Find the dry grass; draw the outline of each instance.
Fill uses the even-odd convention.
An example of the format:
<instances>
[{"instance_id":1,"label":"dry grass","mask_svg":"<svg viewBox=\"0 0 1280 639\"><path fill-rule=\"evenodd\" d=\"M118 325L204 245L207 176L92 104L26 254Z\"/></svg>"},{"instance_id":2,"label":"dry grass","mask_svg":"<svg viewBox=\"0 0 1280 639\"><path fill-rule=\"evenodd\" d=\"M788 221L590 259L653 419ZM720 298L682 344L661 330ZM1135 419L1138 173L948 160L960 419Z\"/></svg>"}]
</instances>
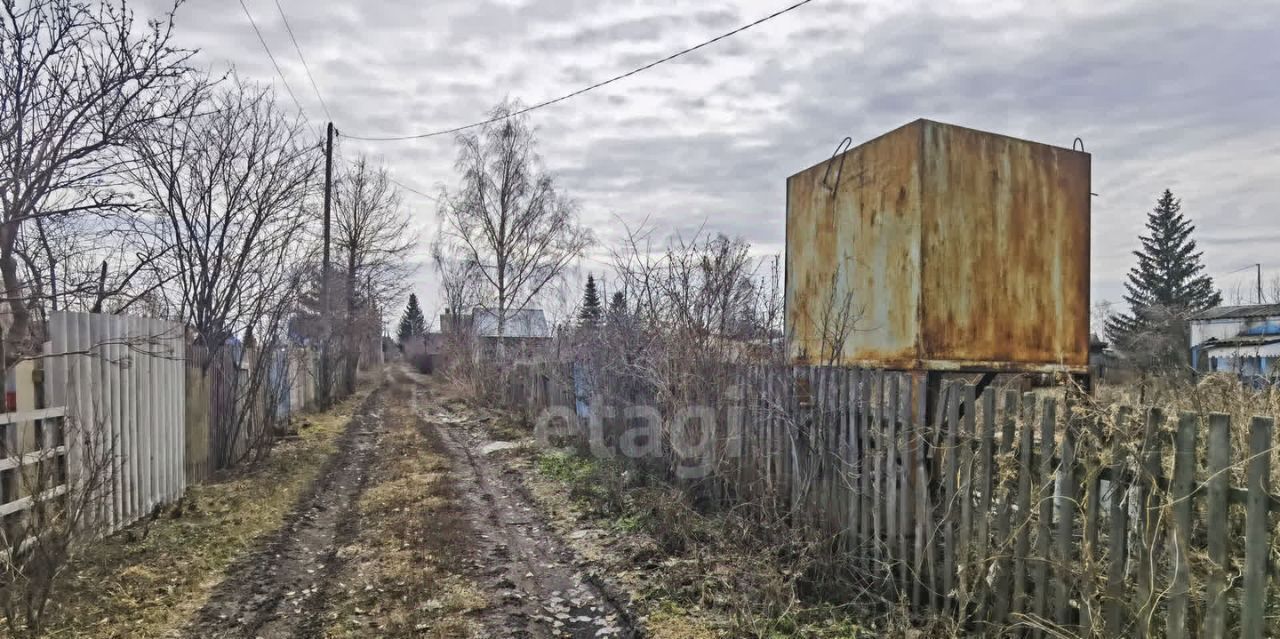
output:
<instances>
[{"instance_id":1,"label":"dry grass","mask_svg":"<svg viewBox=\"0 0 1280 639\"><path fill-rule=\"evenodd\" d=\"M482 636L482 629L467 613L485 608L489 603L476 587L453 571L450 543L456 543L455 515L448 512L455 507L455 497L448 479L448 462L434 452L417 426L417 417L400 401L392 401L387 411L388 430L380 435L376 447L381 452L371 471L369 483L359 502L361 527L353 540L338 552L344 563L331 594L325 636L334 638L375 637L417 637L459 639Z\"/></svg>"},{"instance_id":2,"label":"dry grass","mask_svg":"<svg viewBox=\"0 0 1280 639\"><path fill-rule=\"evenodd\" d=\"M325 460L336 451L336 441L352 414L372 389L367 386L329 412L306 417L311 425L302 429L298 439L280 443L267 460L241 474L218 482L190 487L181 504L162 513L157 519L140 523L83 551L69 566L61 588L51 602L51 621L46 634L51 637L136 638L170 636L198 610L221 579L226 568L260 539L278 529L296 500L317 475Z\"/></svg>"},{"instance_id":3,"label":"dry grass","mask_svg":"<svg viewBox=\"0 0 1280 639\"><path fill-rule=\"evenodd\" d=\"M572 540L578 553L600 566L633 598L635 611L643 620L647 635L656 639L767 638L795 637L839 639L865 635L866 608L838 605L809 597L805 584L812 558L803 544L767 543L765 532L734 513L705 514L695 509L683 491L662 485L626 486L617 481L618 469L593 460L546 451L530 461L524 482L561 534ZM886 616L880 623L886 628L890 621Z\"/></svg>"}]
</instances>

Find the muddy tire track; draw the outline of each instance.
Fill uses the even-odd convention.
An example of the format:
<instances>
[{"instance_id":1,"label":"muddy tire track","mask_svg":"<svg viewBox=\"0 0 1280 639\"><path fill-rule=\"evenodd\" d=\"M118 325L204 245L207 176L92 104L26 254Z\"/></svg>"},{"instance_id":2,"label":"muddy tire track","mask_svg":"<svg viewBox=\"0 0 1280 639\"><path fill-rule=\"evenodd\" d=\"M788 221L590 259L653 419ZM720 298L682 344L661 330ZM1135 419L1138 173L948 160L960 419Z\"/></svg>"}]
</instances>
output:
<instances>
[{"instance_id":1,"label":"muddy tire track","mask_svg":"<svg viewBox=\"0 0 1280 639\"><path fill-rule=\"evenodd\" d=\"M457 484L467 526L473 532L470 565L477 582L487 591L491 605L481 617L491 637L539 638L566 637L575 639L632 638L640 636L627 609L609 593L553 531L527 493L513 469L481 452L486 442L467 418L424 400L422 389L415 384L412 402L426 429L453 465L452 478Z\"/></svg>"},{"instance_id":2,"label":"muddy tire track","mask_svg":"<svg viewBox=\"0 0 1280 639\"><path fill-rule=\"evenodd\" d=\"M338 448L277 533L259 549L234 564L195 619L180 636L204 639L279 639L319 636L328 578L340 565L336 553L358 527L358 496L363 492L374 453L373 440L383 423L379 410L386 388L385 383L366 398L338 440Z\"/></svg>"}]
</instances>

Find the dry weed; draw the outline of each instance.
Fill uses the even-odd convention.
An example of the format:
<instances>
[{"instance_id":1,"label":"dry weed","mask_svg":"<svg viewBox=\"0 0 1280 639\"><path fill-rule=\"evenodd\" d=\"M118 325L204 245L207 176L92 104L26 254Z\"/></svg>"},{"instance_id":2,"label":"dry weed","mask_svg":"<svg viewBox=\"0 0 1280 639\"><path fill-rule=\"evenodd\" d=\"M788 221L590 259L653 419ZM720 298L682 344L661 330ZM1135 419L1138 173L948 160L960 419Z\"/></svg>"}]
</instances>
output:
<instances>
[{"instance_id":1,"label":"dry weed","mask_svg":"<svg viewBox=\"0 0 1280 639\"><path fill-rule=\"evenodd\" d=\"M221 579L224 570L261 538L278 528L295 502L336 449L335 442L355 410L372 389L366 387L325 414L307 416L311 426L302 429L298 438L278 444L269 458L241 474L212 483L191 486L182 501L153 520L143 521L84 550L68 568L69 575L59 596L51 604L50 637L141 638L166 636L194 613Z\"/></svg>"}]
</instances>

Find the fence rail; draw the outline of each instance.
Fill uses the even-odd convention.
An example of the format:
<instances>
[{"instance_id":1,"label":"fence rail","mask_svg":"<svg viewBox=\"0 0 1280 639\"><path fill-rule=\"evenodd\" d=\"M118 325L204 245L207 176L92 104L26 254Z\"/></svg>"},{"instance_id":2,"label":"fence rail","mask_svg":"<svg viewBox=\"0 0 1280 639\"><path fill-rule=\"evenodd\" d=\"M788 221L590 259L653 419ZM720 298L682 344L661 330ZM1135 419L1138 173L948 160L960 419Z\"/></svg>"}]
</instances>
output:
<instances>
[{"instance_id":1,"label":"fence rail","mask_svg":"<svg viewBox=\"0 0 1280 639\"><path fill-rule=\"evenodd\" d=\"M0 517L8 517L31 507L36 501L56 497L66 492L65 460L68 450L64 440L65 407L52 408L0 414ZM35 478L22 475L22 472L44 465L43 470L54 469L52 482L36 481L49 477Z\"/></svg>"},{"instance_id":2,"label":"fence rail","mask_svg":"<svg viewBox=\"0 0 1280 639\"><path fill-rule=\"evenodd\" d=\"M1272 524L1280 500L1271 491L1274 420L1258 416L1243 425L1224 415L1181 414L1171 418L1159 409L1108 408L1046 396L952 382L928 398L920 381L904 373L863 369L750 367L733 371L733 401L715 401L709 478L699 484L725 500L766 500L787 517L799 533L827 539L849 569L870 580L889 597L909 601L917 610L939 610L958 615L973 630L993 634L1013 629L1036 636L1092 636L1247 637L1280 636L1271 557L1278 550ZM656 389L613 372L549 363L518 367L509 378L507 401L534 414L554 406L573 408L581 438L595 437L594 445L614 446L636 425L634 417L608 408L629 405L661 406ZM682 459L667 445L661 459L632 460L677 478L697 460ZM662 413L664 441L674 438L673 405Z\"/></svg>"}]
</instances>

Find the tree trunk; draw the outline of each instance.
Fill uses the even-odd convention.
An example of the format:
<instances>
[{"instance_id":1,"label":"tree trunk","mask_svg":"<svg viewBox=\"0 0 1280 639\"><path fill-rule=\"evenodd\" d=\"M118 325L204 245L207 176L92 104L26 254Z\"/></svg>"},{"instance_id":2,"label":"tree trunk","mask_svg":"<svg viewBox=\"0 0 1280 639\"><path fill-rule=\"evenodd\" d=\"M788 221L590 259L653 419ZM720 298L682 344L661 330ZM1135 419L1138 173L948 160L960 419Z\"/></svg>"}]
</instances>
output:
<instances>
[{"instance_id":1,"label":"tree trunk","mask_svg":"<svg viewBox=\"0 0 1280 639\"><path fill-rule=\"evenodd\" d=\"M3 367L9 369L20 360L24 354L23 343L29 330L30 316L26 301L22 296L22 284L18 274L18 266L13 254L13 245L12 224L5 224L0 229L0 277L3 281L7 303L13 320L3 340Z\"/></svg>"},{"instance_id":2,"label":"tree trunk","mask_svg":"<svg viewBox=\"0 0 1280 639\"><path fill-rule=\"evenodd\" d=\"M354 393L358 368L360 340L357 336L356 323L356 299L354 285L357 270L354 249L349 249L347 285L347 324L344 339L346 345L345 372L343 383L344 393L349 396Z\"/></svg>"}]
</instances>

